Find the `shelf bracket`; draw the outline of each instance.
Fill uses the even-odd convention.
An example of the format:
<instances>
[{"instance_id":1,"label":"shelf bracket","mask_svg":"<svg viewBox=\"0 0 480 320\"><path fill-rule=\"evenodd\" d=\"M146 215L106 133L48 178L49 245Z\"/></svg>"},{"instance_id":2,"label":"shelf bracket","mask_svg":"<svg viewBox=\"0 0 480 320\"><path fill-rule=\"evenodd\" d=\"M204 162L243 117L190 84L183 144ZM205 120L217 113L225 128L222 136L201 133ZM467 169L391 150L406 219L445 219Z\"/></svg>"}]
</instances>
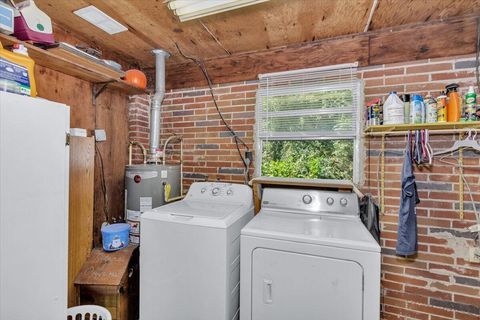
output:
<instances>
[{"instance_id":1,"label":"shelf bracket","mask_svg":"<svg viewBox=\"0 0 480 320\"><path fill-rule=\"evenodd\" d=\"M107 81L109 82L94 83L92 89L92 105L95 106L96 106L96 101L98 97L108 86L110 84L116 81Z\"/></svg>"}]
</instances>

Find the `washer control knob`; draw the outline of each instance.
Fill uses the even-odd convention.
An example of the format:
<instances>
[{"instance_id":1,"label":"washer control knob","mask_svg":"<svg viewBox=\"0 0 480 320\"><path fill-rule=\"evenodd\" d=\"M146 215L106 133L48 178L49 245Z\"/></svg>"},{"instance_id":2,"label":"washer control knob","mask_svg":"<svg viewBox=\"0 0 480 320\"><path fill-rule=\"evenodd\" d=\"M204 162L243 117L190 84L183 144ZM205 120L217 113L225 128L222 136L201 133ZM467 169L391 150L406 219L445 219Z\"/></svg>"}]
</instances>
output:
<instances>
[{"instance_id":1,"label":"washer control knob","mask_svg":"<svg viewBox=\"0 0 480 320\"><path fill-rule=\"evenodd\" d=\"M206 192L206 188L202 188L201 191L202 194Z\"/></svg>"},{"instance_id":2,"label":"washer control knob","mask_svg":"<svg viewBox=\"0 0 480 320\"><path fill-rule=\"evenodd\" d=\"M229 196L233 194L233 190L232 189L228 189L227 191L227 195L229 195Z\"/></svg>"},{"instance_id":3,"label":"washer control knob","mask_svg":"<svg viewBox=\"0 0 480 320\"><path fill-rule=\"evenodd\" d=\"M308 205L309 204L312 202L312 198L311 196L307 194L308 195L304 195L302 199L303 203Z\"/></svg>"},{"instance_id":4,"label":"washer control knob","mask_svg":"<svg viewBox=\"0 0 480 320\"><path fill-rule=\"evenodd\" d=\"M212 195L215 196L219 195L220 191L221 190L217 187L214 187L212 190Z\"/></svg>"},{"instance_id":5,"label":"washer control knob","mask_svg":"<svg viewBox=\"0 0 480 320\"><path fill-rule=\"evenodd\" d=\"M340 204L345 207L348 203L347 199L345 198L341 198L340 200Z\"/></svg>"},{"instance_id":6,"label":"washer control knob","mask_svg":"<svg viewBox=\"0 0 480 320\"><path fill-rule=\"evenodd\" d=\"M331 206L332 205L334 204L334 199L332 197L328 197L326 200L327 204Z\"/></svg>"}]
</instances>

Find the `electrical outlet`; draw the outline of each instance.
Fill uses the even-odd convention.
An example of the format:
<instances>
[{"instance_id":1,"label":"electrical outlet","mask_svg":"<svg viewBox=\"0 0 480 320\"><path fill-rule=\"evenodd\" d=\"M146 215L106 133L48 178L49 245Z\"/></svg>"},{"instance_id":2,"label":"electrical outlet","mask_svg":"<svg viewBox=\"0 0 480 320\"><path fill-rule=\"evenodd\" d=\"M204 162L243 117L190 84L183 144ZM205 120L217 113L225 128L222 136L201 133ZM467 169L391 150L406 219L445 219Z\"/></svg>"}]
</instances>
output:
<instances>
[{"instance_id":1,"label":"electrical outlet","mask_svg":"<svg viewBox=\"0 0 480 320\"><path fill-rule=\"evenodd\" d=\"M470 247L469 261L475 263L480 263L480 247L475 246L471 246L473 247Z\"/></svg>"},{"instance_id":2,"label":"electrical outlet","mask_svg":"<svg viewBox=\"0 0 480 320\"><path fill-rule=\"evenodd\" d=\"M94 132L95 139L97 142L106 141L107 139L105 130L101 129L95 129Z\"/></svg>"}]
</instances>

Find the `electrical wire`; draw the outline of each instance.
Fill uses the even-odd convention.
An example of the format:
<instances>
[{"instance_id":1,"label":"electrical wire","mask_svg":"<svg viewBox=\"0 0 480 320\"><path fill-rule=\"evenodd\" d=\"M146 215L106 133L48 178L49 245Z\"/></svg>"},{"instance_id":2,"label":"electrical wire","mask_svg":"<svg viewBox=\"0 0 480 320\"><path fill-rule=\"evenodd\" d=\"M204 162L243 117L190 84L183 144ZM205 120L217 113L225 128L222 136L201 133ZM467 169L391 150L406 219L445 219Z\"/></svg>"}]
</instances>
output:
<instances>
[{"instance_id":1,"label":"electrical wire","mask_svg":"<svg viewBox=\"0 0 480 320\"><path fill-rule=\"evenodd\" d=\"M231 134L235 142L235 146L244 166L245 174L245 182L247 183L249 179L249 160L245 159L241 152L239 143L241 143L245 148L247 152L251 152L248 146L237 134L226 121L223 115L218 106L213 90L213 85L210 77L204 63L200 60L196 58L185 55L178 45L175 41L175 45L178 51L184 58L193 62L198 66L207 82L209 89L210 94L217 112L222 122L227 129Z\"/></svg>"},{"instance_id":2,"label":"electrical wire","mask_svg":"<svg viewBox=\"0 0 480 320\"><path fill-rule=\"evenodd\" d=\"M96 154L97 153L98 154L98 158L100 163L100 174L101 186L103 197L103 210L105 218L105 222L110 223L109 217L108 200L106 181L104 171L104 164L102 155L98 147L97 143L95 143Z\"/></svg>"},{"instance_id":3,"label":"electrical wire","mask_svg":"<svg viewBox=\"0 0 480 320\"><path fill-rule=\"evenodd\" d=\"M384 161L382 165L382 158L384 158L385 154L385 135L382 135L381 145L381 149L377 157L377 167L376 174L377 182L376 186L377 192L377 201L380 205L381 210L380 210L383 215L384 213L384 190L383 192L384 186L384 182L382 182L383 176L382 177L380 176L384 170Z\"/></svg>"},{"instance_id":4,"label":"electrical wire","mask_svg":"<svg viewBox=\"0 0 480 320\"><path fill-rule=\"evenodd\" d=\"M451 165L457 168L460 176L464 183L464 184L467 188L472 205L474 213L476 219L478 224L480 224L480 213L478 212L476 204L474 200L472 191L470 187L470 185L466 178L464 173L463 172L462 168L464 168L467 166L460 165L459 160L455 159L456 163L454 163L443 160L447 157L451 156L453 154L449 154L439 158L438 161L442 163ZM480 232L479 230L477 237L480 239ZM475 169L479 169L477 165Z\"/></svg>"},{"instance_id":5,"label":"electrical wire","mask_svg":"<svg viewBox=\"0 0 480 320\"><path fill-rule=\"evenodd\" d=\"M476 55L476 74L477 90L479 90L480 92L480 17L478 17L477 20L477 28Z\"/></svg>"}]
</instances>

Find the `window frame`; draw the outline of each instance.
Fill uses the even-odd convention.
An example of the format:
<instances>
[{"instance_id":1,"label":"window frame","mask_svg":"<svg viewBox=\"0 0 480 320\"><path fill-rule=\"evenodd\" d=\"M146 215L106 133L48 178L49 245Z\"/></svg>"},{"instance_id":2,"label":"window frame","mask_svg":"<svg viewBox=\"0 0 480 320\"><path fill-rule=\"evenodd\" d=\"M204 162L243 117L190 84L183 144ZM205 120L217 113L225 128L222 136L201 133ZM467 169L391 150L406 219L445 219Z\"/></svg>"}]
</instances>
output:
<instances>
[{"instance_id":1,"label":"window frame","mask_svg":"<svg viewBox=\"0 0 480 320\"><path fill-rule=\"evenodd\" d=\"M262 101L269 94L263 94L262 89L257 88L255 115L256 120L254 137L255 161L255 165L254 176L258 177L262 175L263 145L265 141L283 141L294 140L298 141L315 140L353 140L353 168L352 181L357 184L362 184L362 179L363 167L361 163L363 159L362 155L363 137L362 133L364 124L362 120L364 116L363 110L364 94L364 85L361 79L345 80L345 87L341 84L324 86L320 85L309 86L308 93L347 89L352 89L356 91L357 102L352 107L352 112L356 112L355 122L356 121L354 133L350 135L344 135L340 134L324 136L318 133L306 134L303 136L287 137L283 136L263 137L259 136L261 122L258 114L264 113ZM305 93L300 87L289 87L276 94L270 96L291 95ZM279 75L293 73L308 72L310 69L297 70L278 73L274 75ZM325 69L334 70L334 66L325 68ZM323 68L315 68L311 70L317 70ZM346 84L348 82L351 84Z\"/></svg>"}]
</instances>

